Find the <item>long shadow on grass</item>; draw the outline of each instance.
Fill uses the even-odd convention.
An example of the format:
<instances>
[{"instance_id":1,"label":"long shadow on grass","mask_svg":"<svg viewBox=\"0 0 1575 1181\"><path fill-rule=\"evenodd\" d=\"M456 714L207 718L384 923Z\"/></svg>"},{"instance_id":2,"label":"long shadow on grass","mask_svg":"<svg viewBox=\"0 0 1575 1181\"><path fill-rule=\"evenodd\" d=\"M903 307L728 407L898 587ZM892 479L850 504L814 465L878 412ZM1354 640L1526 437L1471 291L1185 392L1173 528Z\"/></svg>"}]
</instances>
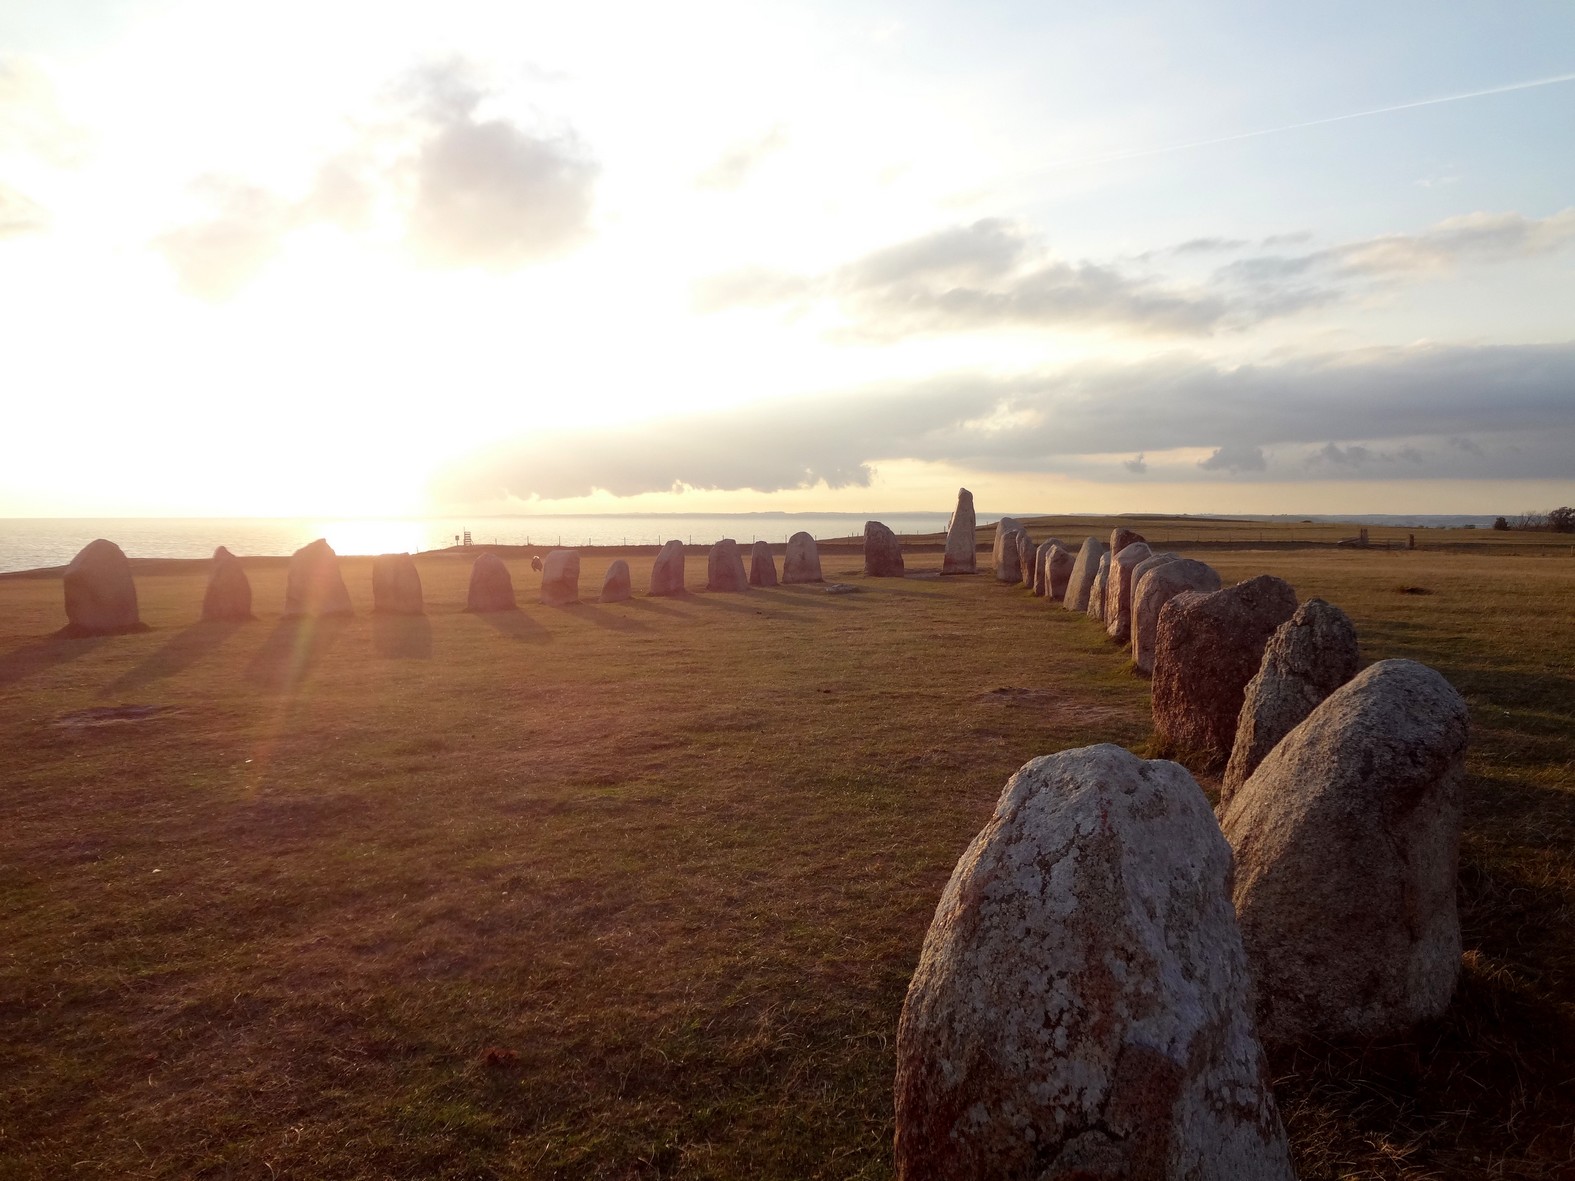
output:
<instances>
[{"instance_id":1,"label":"long shadow on grass","mask_svg":"<svg viewBox=\"0 0 1575 1181\"><path fill-rule=\"evenodd\" d=\"M378 657L388 659L431 659L433 652L432 627L425 615L404 615L373 613L372 624L374 651Z\"/></svg>"},{"instance_id":2,"label":"long shadow on grass","mask_svg":"<svg viewBox=\"0 0 1575 1181\"><path fill-rule=\"evenodd\" d=\"M182 671L218 649L244 624L237 622L215 622L198 622L174 635L159 649L105 688L101 695L112 696L170 676Z\"/></svg>"},{"instance_id":3,"label":"long shadow on grass","mask_svg":"<svg viewBox=\"0 0 1575 1181\"><path fill-rule=\"evenodd\" d=\"M245 676L268 689L279 690L294 688L306 680L325 654L331 649L352 622L344 617L296 617L281 620L248 664Z\"/></svg>"},{"instance_id":4,"label":"long shadow on grass","mask_svg":"<svg viewBox=\"0 0 1575 1181\"><path fill-rule=\"evenodd\" d=\"M687 614L670 606L655 602L648 598L630 599L629 604L634 609L654 614L664 615L672 618L683 619L690 618ZM690 597L686 594L678 601L688 601Z\"/></svg>"},{"instance_id":5,"label":"long shadow on grass","mask_svg":"<svg viewBox=\"0 0 1575 1181\"><path fill-rule=\"evenodd\" d=\"M719 609L737 614L756 615L778 618L792 618L789 614L776 610L767 610L754 593L714 592L694 597L691 601L700 606Z\"/></svg>"},{"instance_id":6,"label":"long shadow on grass","mask_svg":"<svg viewBox=\"0 0 1575 1181\"><path fill-rule=\"evenodd\" d=\"M521 642L538 643L550 642L553 638L551 632L522 611L480 612L473 613L475 617L502 634Z\"/></svg>"},{"instance_id":7,"label":"long shadow on grass","mask_svg":"<svg viewBox=\"0 0 1575 1181\"><path fill-rule=\"evenodd\" d=\"M74 638L51 636L23 644L0 657L0 687L5 687L48 668L78 659L92 651L106 640L102 637Z\"/></svg>"},{"instance_id":8,"label":"long shadow on grass","mask_svg":"<svg viewBox=\"0 0 1575 1181\"><path fill-rule=\"evenodd\" d=\"M839 601L839 596L828 596L823 589L817 587L812 590L808 589L803 590L780 588L759 588L754 592L769 597L772 604L802 608L808 607L838 611L846 611L854 609L849 604Z\"/></svg>"},{"instance_id":9,"label":"long shadow on grass","mask_svg":"<svg viewBox=\"0 0 1575 1181\"><path fill-rule=\"evenodd\" d=\"M588 604L580 603L561 608L574 618L582 619L608 629L625 631L648 630L650 625L617 612L611 612Z\"/></svg>"}]
</instances>

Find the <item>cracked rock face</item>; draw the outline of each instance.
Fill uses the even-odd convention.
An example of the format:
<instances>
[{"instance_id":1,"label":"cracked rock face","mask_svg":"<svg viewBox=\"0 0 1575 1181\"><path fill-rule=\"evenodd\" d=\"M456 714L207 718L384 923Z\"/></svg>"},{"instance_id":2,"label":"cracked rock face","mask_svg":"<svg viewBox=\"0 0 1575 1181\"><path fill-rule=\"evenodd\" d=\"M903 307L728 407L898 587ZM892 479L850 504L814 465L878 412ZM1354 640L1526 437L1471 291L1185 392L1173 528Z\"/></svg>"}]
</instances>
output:
<instances>
[{"instance_id":1,"label":"cracked rock face","mask_svg":"<svg viewBox=\"0 0 1575 1181\"><path fill-rule=\"evenodd\" d=\"M666 542L660 549L651 570L648 594L652 596L665 596L685 593L685 557L683 543L675 539Z\"/></svg>"},{"instance_id":2,"label":"cracked rock face","mask_svg":"<svg viewBox=\"0 0 1575 1181\"><path fill-rule=\"evenodd\" d=\"M1107 544L1091 536L1085 539L1073 563L1062 600L1065 610L1087 612L1090 602L1090 598L1101 558L1108 552Z\"/></svg>"},{"instance_id":3,"label":"cracked rock face","mask_svg":"<svg viewBox=\"0 0 1575 1181\"><path fill-rule=\"evenodd\" d=\"M1286 1181L1294 1176L1250 1015L1250 977L1229 895L1231 857L1201 790L1179 764L1142 759L1105 744L1035 759L1010 779L991 819L960 860L935 912L906 1000L897 1037L896 1174L903 1181L1221 1178Z\"/></svg>"},{"instance_id":4,"label":"cracked rock face","mask_svg":"<svg viewBox=\"0 0 1575 1181\"><path fill-rule=\"evenodd\" d=\"M1336 690L1270 752L1231 799L1220 824L1237 857L1233 899L1257 985L1258 1027L1266 1044L1396 1034L1444 1011L1453 993L1463 949L1455 899L1468 716L1466 703L1441 674L1412 660L1378 661Z\"/></svg>"},{"instance_id":5,"label":"cracked rock face","mask_svg":"<svg viewBox=\"0 0 1575 1181\"><path fill-rule=\"evenodd\" d=\"M1221 589L1221 577L1209 565L1194 559L1176 558L1171 561L1156 564L1154 558L1135 570L1132 603L1131 635L1133 660L1137 668L1146 674L1153 671L1158 620L1162 606L1171 599L1187 591L1207 593Z\"/></svg>"},{"instance_id":6,"label":"cracked rock face","mask_svg":"<svg viewBox=\"0 0 1575 1181\"><path fill-rule=\"evenodd\" d=\"M900 541L889 527L878 521L866 521L864 533L864 574L874 577L904 577L905 570Z\"/></svg>"},{"instance_id":7,"label":"cracked rock face","mask_svg":"<svg viewBox=\"0 0 1575 1181\"><path fill-rule=\"evenodd\" d=\"M977 568L976 516L972 492L965 488L959 488L956 507L947 525L946 546L943 559L942 574L976 573Z\"/></svg>"},{"instance_id":8,"label":"cracked rock face","mask_svg":"<svg viewBox=\"0 0 1575 1181\"><path fill-rule=\"evenodd\" d=\"M1139 565L1155 557L1145 542L1134 542L1114 554L1108 575L1105 616L1108 636L1124 645L1130 637L1131 598L1133 573Z\"/></svg>"},{"instance_id":9,"label":"cracked rock face","mask_svg":"<svg viewBox=\"0 0 1575 1181\"><path fill-rule=\"evenodd\" d=\"M1291 619L1279 627L1266 645L1259 671L1248 685L1238 722L1233 750L1222 781L1220 808L1222 813L1232 794L1253 772L1270 750L1335 690L1355 676L1359 660L1359 644L1353 623L1342 610L1316 597L1301 605Z\"/></svg>"},{"instance_id":10,"label":"cracked rock face","mask_svg":"<svg viewBox=\"0 0 1575 1181\"><path fill-rule=\"evenodd\" d=\"M789 538L784 558L782 577L782 584L796 584L824 581L816 541L808 532L798 531Z\"/></svg>"},{"instance_id":11,"label":"cracked rock face","mask_svg":"<svg viewBox=\"0 0 1575 1181\"><path fill-rule=\"evenodd\" d=\"M325 539L320 538L297 550L291 557L287 570L285 617L348 615L353 614L351 600L339 569L336 553Z\"/></svg>"}]
</instances>

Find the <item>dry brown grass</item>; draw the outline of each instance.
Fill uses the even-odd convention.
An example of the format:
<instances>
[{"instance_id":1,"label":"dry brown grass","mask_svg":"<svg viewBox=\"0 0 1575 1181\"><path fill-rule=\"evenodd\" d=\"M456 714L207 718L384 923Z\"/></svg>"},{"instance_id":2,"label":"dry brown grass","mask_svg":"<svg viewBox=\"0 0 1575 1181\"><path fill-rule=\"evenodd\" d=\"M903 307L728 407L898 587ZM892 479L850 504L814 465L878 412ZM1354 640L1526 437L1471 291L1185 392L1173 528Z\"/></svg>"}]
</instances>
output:
<instances>
[{"instance_id":1,"label":"dry brown grass","mask_svg":"<svg viewBox=\"0 0 1575 1181\"><path fill-rule=\"evenodd\" d=\"M168 564L138 578L150 633L103 640L61 640L58 581L0 578L0 832L0 1177L886 1177L890 1170L892 1041L902 996L941 886L1013 769L1034 755L1099 740L1139 746L1148 735L1147 689L1093 624L986 578L862 580L856 555L828 555L826 574L866 588L841 598L800 587L554 610L535 605L528 562L510 561L525 609L505 617L462 614L467 558L423 555L429 615L417 621L368 616L368 563L344 563L360 615L346 623L281 624L282 564L254 562L257 623L196 626L202 572ZM1369 658L1405 654L1440 666L1473 703L1472 812L1461 877L1469 957L1460 999L1446 1020L1402 1047L1341 1048L1281 1063L1280 1094L1306 1177L1559 1176L1569 1167L1572 865L1572 561L1314 550L1217 556L1228 579L1269 568L1352 612ZM121 704L162 708L123 720L83 712ZM588 556L585 583L592 590L604 564Z\"/></svg>"}]
</instances>

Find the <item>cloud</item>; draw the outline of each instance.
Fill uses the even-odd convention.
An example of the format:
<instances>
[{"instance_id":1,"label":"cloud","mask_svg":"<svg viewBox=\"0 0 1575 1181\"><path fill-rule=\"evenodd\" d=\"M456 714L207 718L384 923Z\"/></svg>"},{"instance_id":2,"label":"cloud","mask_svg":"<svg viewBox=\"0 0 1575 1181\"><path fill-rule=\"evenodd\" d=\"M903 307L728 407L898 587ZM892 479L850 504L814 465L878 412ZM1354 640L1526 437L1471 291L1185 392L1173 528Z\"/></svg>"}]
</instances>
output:
<instances>
[{"instance_id":1,"label":"cloud","mask_svg":"<svg viewBox=\"0 0 1575 1181\"><path fill-rule=\"evenodd\" d=\"M57 167L72 167L83 162L90 141L86 132L67 118L61 108L52 82L46 72L32 60L18 55L0 56L0 154L13 152L30 155Z\"/></svg>"},{"instance_id":2,"label":"cloud","mask_svg":"<svg viewBox=\"0 0 1575 1181\"><path fill-rule=\"evenodd\" d=\"M695 178L695 185L700 188L729 191L738 189L756 172L766 159L785 148L788 142L786 131L780 126L774 126L763 134L731 145L706 169Z\"/></svg>"},{"instance_id":3,"label":"cloud","mask_svg":"<svg viewBox=\"0 0 1575 1181\"><path fill-rule=\"evenodd\" d=\"M0 183L0 238L43 230L49 225L49 218L45 210L19 191Z\"/></svg>"},{"instance_id":4,"label":"cloud","mask_svg":"<svg viewBox=\"0 0 1575 1181\"><path fill-rule=\"evenodd\" d=\"M1148 468L1145 458L1145 453L1140 453L1130 459L1123 461L1123 467L1127 470L1135 474L1143 474L1147 472Z\"/></svg>"},{"instance_id":5,"label":"cloud","mask_svg":"<svg viewBox=\"0 0 1575 1181\"><path fill-rule=\"evenodd\" d=\"M1184 254L1225 252L1238 249L1249 244L1246 240L1215 237L1200 237L1182 243L1172 248L1171 253Z\"/></svg>"},{"instance_id":6,"label":"cloud","mask_svg":"<svg viewBox=\"0 0 1575 1181\"><path fill-rule=\"evenodd\" d=\"M951 464L975 470L1078 474L1099 480L1138 474L1163 480L1391 478L1575 478L1575 428L1568 411L1570 389L1575 388L1575 341L1558 345L1379 348L1298 358L1276 364L1228 367L1180 352L1132 365L1087 364L1052 372L1009 375L964 372L921 382L828 392L662 421L542 434L494 447L456 466L439 486L440 499L455 503L580 496L600 487L619 496L687 487L761 490L865 484L884 461L905 460ZM1455 438L1492 439L1474 455L1448 442ZM1116 467L1110 454L1136 455Z\"/></svg>"},{"instance_id":7,"label":"cloud","mask_svg":"<svg viewBox=\"0 0 1575 1181\"><path fill-rule=\"evenodd\" d=\"M393 114L364 126L349 149L318 164L310 190L295 199L235 177L203 177L193 188L206 209L202 217L157 236L151 244L167 258L186 290L211 301L227 300L265 268L295 229L329 223L349 233L369 232L382 214L414 261L427 267L510 271L569 252L588 237L597 166L571 130L526 129L488 110L497 97L465 60L450 59L413 70L389 90Z\"/></svg>"}]
</instances>

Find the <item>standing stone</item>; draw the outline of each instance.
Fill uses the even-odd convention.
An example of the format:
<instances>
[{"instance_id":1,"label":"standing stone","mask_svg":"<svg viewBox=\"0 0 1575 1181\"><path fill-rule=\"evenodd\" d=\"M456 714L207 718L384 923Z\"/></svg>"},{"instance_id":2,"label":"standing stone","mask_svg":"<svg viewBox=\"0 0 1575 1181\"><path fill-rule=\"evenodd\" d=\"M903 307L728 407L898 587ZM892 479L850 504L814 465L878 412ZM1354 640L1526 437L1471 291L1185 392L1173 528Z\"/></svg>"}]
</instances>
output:
<instances>
[{"instance_id":1,"label":"standing stone","mask_svg":"<svg viewBox=\"0 0 1575 1181\"><path fill-rule=\"evenodd\" d=\"M580 556L575 549L554 549L545 556L540 589L540 603L551 606L562 606L580 603L578 586L580 571Z\"/></svg>"},{"instance_id":2,"label":"standing stone","mask_svg":"<svg viewBox=\"0 0 1575 1181\"><path fill-rule=\"evenodd\" d=\"M79 551L67 566L63 575L65 608L68 621L65 633L76 636L109 635L146 630L140 619L137 595L128 560L118 545L105 539L96 539Z\"/></svg>"},{"instance_id":3,"label":"standing stone","mask_svg":"<svg viewBox=\"0 0 1575 1181\"><path fill-rule=\"evenodd\" d=\"M1145 761L1116 746L1102 744L1034 759L1009 780L992 817L963 855L940 899L907 994L897 1036L895 1165L898 1181L1239 1178L1257 1181L1292 1181L1289 1154L1250 1014L1251 978L1230 899L1231 854L1195 781L1174 762Z\"/></svg>"},{"instance_id":4,"label":"standing stone","mask_svg":"<svg viewBox=\"0 0 1575 1181\"><path fill-rule=\"evenodd\" d=\"M879 521L867 521L864 530L865 575L875 577L904 577L905 570L900 541L892 531Z\"/></svg>"},{"instance_id":5,"label":"standing stone","mask_svg":"<svg viewBox=\"0 0 1575 1181\"><path fill-rule=\"evenodd\" d=\"M1037 548L1026 531L1019 531L1016 536L1021 584L1031 590L1035 580L1035 564Z\"/></svg>"},{"instance_id":6,"label":"standing stone","mask_svg":"<svg viewBox=\"0 0 1575 1181\"><path fill-rule=\"evenodd\" d=\"M1112 553L1108 548L1100 557L1097 570L1087 604L1087 614L1103 623L1105 616L1105 608Z\"/></svg>"},{"instance_id":7,"label":"standing stone","mask_svg":"<svg viewBox=\"0 0 1575 1181\"><path fill-rule=\"evenodd\" d=\"M467 612L486 613L516 610L517 606L511 574L506 565L498 555L488 552L480 555L474 562L471 573L467 597Z\"/></svg>"},{"instance_id":8,"label":"standing stone","mask_svg":"<svg viewBox=\"0 0 1575 1181\"><path fill-rule=\"evenodd\" d=\"M1052 543L1046 562L1047 598L1053 600L1064 600L1076 562L1076 556L1061 544Z\"/></svg>"},{"instance_id":9,"label":"standing stone","mask_svg":"<svg viewBox=\"0 0 1575 1181\"><path fill-rule=\"evenodd\" d=\"M1105 621L1108 635L1119 643L1126 644L1130 637L1132 575L1137 566L1151 559L1152 555L1147 543L1135 542L1113 555L1108 577Z\"/></svg>"},{"instance_id":10,"label":"standing stone","mask_svg":"<svg viewBox=\"0 0 1575 1181\"><path fill-rule=\"evenodd\" d=\"M972 492L965 488L959 488L956 507L948 522L942 574L976 574L977 560L976 518Z\"/></svg>"},{"instance_id":11,"label":"standing stone","mask_svg":"<svg viewBox=\"0 0 1575 1181\"><path fill-rule=\"evenodd\" d=\"M1022 561L1018 542L1018 538L1026 535L1020 527L1003 528L999 523L996 529L992 551L992 565L995 576L1000 582L1013 583L1020 582L1022 577ZM1009 519L1003 519L1003 524Z\"/></svg>"},{"instance_id":12,"label":"standing stone","mask_svg":"<svg viewBox=\"0 0 1575 1181\"><path fill-rule=\"evenodd\" d=\"M351 615L353 611L347 588L340 572L336 554L325 539L318 539L295 551L288 564L284 617Z\"/></svg>"},{"instance_id":13,"label":"standing stone","mask_svg":"<svg viewBox=\"0 0 1575 1181\"><path fill-rule=\"evenodd\" d=\"M1198 763L1200 770L1213 774L1223 767L1234 745L1236 722L1242 706L1247 682L1257 673L1268 638L1297 610L1296 594L1287 582L1270 575L1263 575L1206 595L1187 591L1166 602L1159 613L1153 670L1152 707L1156 733L1173 749Z\"/></svg>"},{"instance_id":14,"label":"standing stone","mask_svg":"<svg viewBox=\"0 0 1575 1181\"><path fill-rule=\"evenodd\" d=\"M1112 530L1109 547L1113 555L1118 553L1129 545L1138 542L1146 542L1146 538L1135 531L1121 527Z\"/></svg>"},{"instance_id":15,"label":"standing stone","mask_svg":"<svg viewBox=\"0 0 1575 1181\"><path fill-rule=\"evenodd\" d=\"M599 599L600 603L611 603L627 601L631 598L632 590L630 569L626 560L616 559L608 566Z\"/></svg>"},{"instance_id":16,"label":"standing stone","mask_svg":"<svg viewBox=\"0 0 1575 1181\"><path fill-rule=\"evenodd\" d=\"M240 622L252 619L252 592L248 577L239 559L222 545L214 550L213 563L203 602L201 619L206 622Z\"/></svg>"},{"instance_id":17,"label":"standing stone","mask_svg":"<svg viewBox=\"0 0 1575 1181\"><path fill-rule=\"evenodd\" d=\"M1359 660L1359 647L1355 627L1344 611L1316 597L1302 604L1288 621L1280 626L1269 640L1258 671L1246 689L1231 756L1222 780L1220 807L1222 813L1234 791L1252 774L1268 752L1335 690L1355 676Z\"/></svg>"},{"instance_id":18,"label":"standing stone","mask_svg":"<svg viewBox=\"0 0 1575 1181\"><path fill-rule=\"evenodd\" d=\"M648 591L649 596L667 596L685 593L685 557L683 544L676 539L667 541L661 548L652 566Z\"/></svg>"},{"instance_id":19,"label":"standing stone","mask_svg":"<svg viewBox=\"0 0 1575 1181\"><path fill-rule=\"evenodd\" d=\"M815 540L808 532L795 532L789 539L785 553L781 580L783 584L822 582L823 578Z\"/></svg>"},{"instance_id":20,"label":"standing stone","mask_svg":"<svg viewBox=\"0 0 1575 1181\"><path fill-rule=\"evenodd\" d=\"M1133 591L1131 633L1133 662L1142 673L1151 674L1154 666L1154 654L1160 611L1167 601L1186 591L1207 593L1221 589L1221 576L1211 567L1196 559L1178 558L1155 566L1145 562L1133 572L1135 582Z\"/></svg>"},{"instance_id":21,"label":"standing stone","mask_svg":"<svg viewBox=\"0 0 1575 1181\"><path fill-rule=\"evenodd\" d=\"M1051 549L1057 544L1052 540L1047 540L1039 545L1035 552L1033 564L1034 572L1032 585L1033 593L1038 597L1046 597L1048 593L1048 576L1046 567Z\"/></svg>"},{"instance_id":22,"label":"standing stone","mask_svg":"<svg viewBox=\"0 0 1575 1181\"><path fill-rule=\"evenodd\" d=\"M742 592L748 590L749 582L743 563L741 553L735 539L720 539L711 549L708 556L707 579L707 590L715 592Z\"/></svg>"},{"instance_id":23,"label":"standing stone","mask_svg":"<svg viewBox=\"0 0 1575 1181\"><path fill-rule=\"evenodd\" d=\"M1091 536L1086 538L1075 559L1062 600L1065 609L1080 612L1087 612L1101 557L1108 552L1107 544Z\"/></svg>"},{"instance_id":24,"label":"standing stone","mask_svg":"<svg viewBox=\"0 0 1575 1181\"><path fill-rule=\"evenodd\" d=\"M1455 895L1469 709L1441 674L1411 660L1378 661L1334 692L1276 746L1233 795L1221 825L1236 854L1234 901L1257 986L1258 1029L1267 1044L1393 1036L1445 1011L1453 993L1463 950Z\"/></svg>"},{"instance_id":25,"label":"standing stone","mask_svg":"<svg viewBox=\"0 0 1575 1181\"><path fill-rule=\"evenodd\" d=\"M749 575L749 586L773 587L778 585L778 576L770 545L764 541L757 541L752 545Z\"/></svg>"},{"instance_id":26,"label":"standing stone","mask_svg":"<svg viewBox=\"0 0 1575 1181\"><path fill-rule=\"evenodd\" d=\"M424 614L423 589L419 574L413 559L409 553L379 555L372 560L372 586L375 612L411 615Z\"/></svg>"}]
</instances>

